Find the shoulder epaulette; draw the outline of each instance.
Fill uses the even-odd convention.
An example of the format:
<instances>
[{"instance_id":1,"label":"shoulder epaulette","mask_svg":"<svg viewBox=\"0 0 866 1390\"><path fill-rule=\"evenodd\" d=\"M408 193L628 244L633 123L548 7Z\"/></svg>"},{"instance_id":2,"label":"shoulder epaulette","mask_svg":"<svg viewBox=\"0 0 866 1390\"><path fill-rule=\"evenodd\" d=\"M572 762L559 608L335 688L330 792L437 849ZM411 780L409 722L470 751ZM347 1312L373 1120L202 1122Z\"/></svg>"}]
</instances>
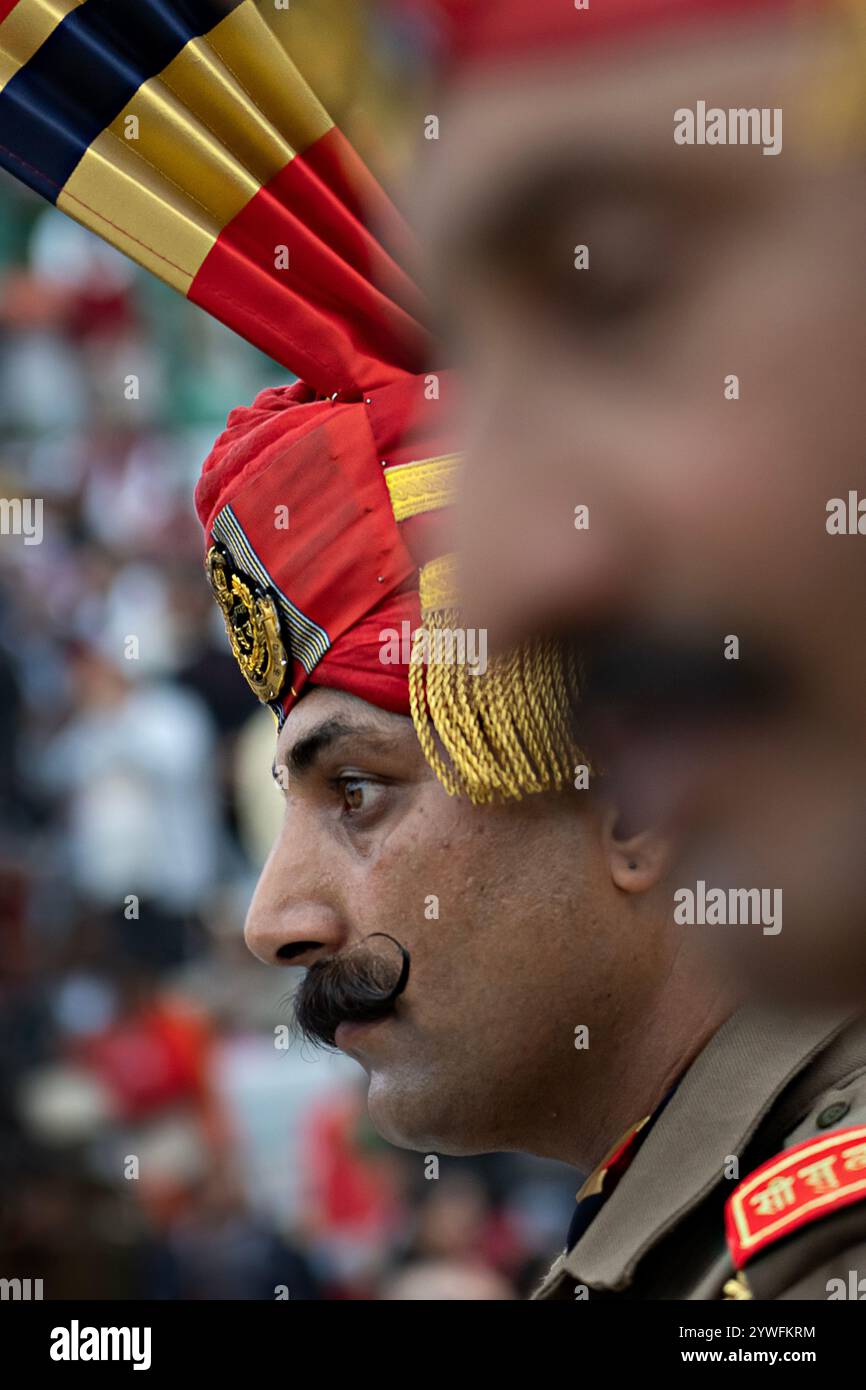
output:
<instances>
[{"instance_id":1,"label":"shoulder epaulette","mask_svg":"<svg viewBox=\"0 0 866 1390\"><path fill-rule=\"evenodd\" d=\"M740 1270L763 1249L809 1223L819 1220L852 1203L866 1199L866 1126L836 1130L819 1138L812 1138L783 1151L765 1163L740 1182L726 1203L725 1215L726 1237L735 1268Z\"/></svg>"}]
</instances>

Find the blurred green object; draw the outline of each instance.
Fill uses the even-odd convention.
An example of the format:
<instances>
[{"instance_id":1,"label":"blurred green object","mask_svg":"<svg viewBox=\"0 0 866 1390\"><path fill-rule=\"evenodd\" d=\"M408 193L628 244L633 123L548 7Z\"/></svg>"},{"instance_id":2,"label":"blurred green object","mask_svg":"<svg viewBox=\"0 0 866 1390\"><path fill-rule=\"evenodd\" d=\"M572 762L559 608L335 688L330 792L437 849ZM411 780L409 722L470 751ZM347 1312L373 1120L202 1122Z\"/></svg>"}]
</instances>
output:
<instances>
[{"instance_id":1,"label":"blurred green object","mask_svg":"<svg viewBox=\"0 0 866 1390\"><path fill-rule=\"evenodd\" d=\"M2 212L0 219L0 270L26 263L31 230L38 215L42 212L44 205L41 200L6 173L0 174L0 205Z\"/></svg>"},{"instance_id":2,"label":"blurred green object","mask_svg":"<svg viewBox=\"0 0 866 1390\"><path fill-rule=\"evenodd\" d=\"M250 400L267 385L291 384L295 377L200 309L179 297L167 286L142 271L136 274L136 300L149 339L165 366L167 387L167 425L211 425L220 430L231 409L241 402Z\"/></svg>"}]
</instances>

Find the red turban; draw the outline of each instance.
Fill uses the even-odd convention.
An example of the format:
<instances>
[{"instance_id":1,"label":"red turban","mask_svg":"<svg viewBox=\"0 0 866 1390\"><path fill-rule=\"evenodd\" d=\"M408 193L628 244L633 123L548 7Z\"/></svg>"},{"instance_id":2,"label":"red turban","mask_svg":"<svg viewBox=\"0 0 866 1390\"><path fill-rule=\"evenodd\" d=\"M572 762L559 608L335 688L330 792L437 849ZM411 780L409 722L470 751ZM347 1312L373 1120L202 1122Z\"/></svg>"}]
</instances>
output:
<instances>
[{"instance_id":1,"label":"red turban","mask_svg":"<svg viewBox=\"0 0 866 1390\"><path fill-rule=\"evenodd\" d=\"M209 549L209 570L241 668L257 694L273 707L281 722L308 682L344 690L386 709L409 714L408 636L419 624L418 567L441 547L436 515L447 501L444 491L429 487L431 477L444 478L453 462L454 440L448 436L448 377L402 375L392 383L351 399L323 399L301 383L263 392L251 407L234 410L209 456L196 491L196 504Z\"/></svg>"},{"instance_id":2,"label":"red turban","mask_svg":"<svg viewBox=\"0 0 866 1390\"><path fill-rule=\"evenodd\" d=\"M617 40L656 26L678 26L695 22L756 17L776 11L796 12L826 4L828 0L589 0L587 8L578 8L574 0L431 0L427 3L422 6L433 18L442 39L446 65L456 69L482 67L502 60L522 61L535 51L556 51L596 39Z\"/></svg>"}]
</instances>

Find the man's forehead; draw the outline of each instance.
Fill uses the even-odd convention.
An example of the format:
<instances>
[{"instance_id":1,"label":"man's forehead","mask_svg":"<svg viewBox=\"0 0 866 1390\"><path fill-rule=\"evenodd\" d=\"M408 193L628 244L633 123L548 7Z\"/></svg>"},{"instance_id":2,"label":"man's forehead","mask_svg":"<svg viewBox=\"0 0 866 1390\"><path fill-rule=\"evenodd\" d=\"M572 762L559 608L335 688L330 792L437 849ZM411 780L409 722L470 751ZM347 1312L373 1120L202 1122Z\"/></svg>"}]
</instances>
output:
<instances>
[{"instance_id":1,"label":"man's forehead","mask_svg":"<svg viewBox=\"0 0 866 1390\"><path fill-rule=\"evenodd\" d=\"M652 159L660 168L682 166L693 153L674 142L674 112L702 100L711 106L763 108L797 103L814 74L816 47L802 31L765 18L761 23L703 27L683 35L664 34L607 47L595 45L584 54L495 70L467 78L443 97L440 136L417 162L416 218L436 252L460 237L464 210L474 223L477 209L495 211L503 187L536 182L539 166L579 172L581 160L625 172ZM715 148L710 152L721 161L733 152Z\"/></svg>"},{"instance_id":2,"label":"man's forehead","mask_svg":"<svg viewBox=\"0 0 866 1390\"><path fill-rule=\"evenodd\" d=\"M326 726L336 735L378 736L394 740L404 732L413 732L411 722L408 718L384 710L346 692L320 687L312 687L306 691L289 713L277 740L277 762L284 762L294 747Z\"/></svg>"}]
</instances>

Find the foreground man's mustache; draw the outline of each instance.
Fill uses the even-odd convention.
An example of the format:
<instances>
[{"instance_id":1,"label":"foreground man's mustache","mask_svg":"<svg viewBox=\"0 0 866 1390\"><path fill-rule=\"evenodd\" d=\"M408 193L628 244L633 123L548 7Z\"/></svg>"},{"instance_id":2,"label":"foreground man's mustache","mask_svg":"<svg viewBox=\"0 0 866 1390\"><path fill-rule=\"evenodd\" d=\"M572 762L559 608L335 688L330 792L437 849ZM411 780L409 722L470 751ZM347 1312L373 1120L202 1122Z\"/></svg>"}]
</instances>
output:
<instances>
[{"instance_id":1,"label":"foreground man's mustache","mask_svg":"<svg viewBox=\"0 0 866 1390\"><path fill-rule=\"evenodd\" d=\"M605 787L634 833L648 824L680 829L694 811L693 799L704 773L732 737L753 736L770 719L782 716L795 697L794 684L777 661L752 641L744 643L744 655L726 660L724 636L684 632L672 634L610 634L589 640L583 649L585 683L571 707L576 741L589 750L596 771L605 775Z\"/></svg>"},{"instance_id":2,"label":"foreground man's mustache","mask_svg":"<svg viewBox=\"0 0 866 1390\"><path fill-rule=\"evenodd\" d=\"M394 938L384 933L373 933L346 953L312 964L294 997L295 1023L302 1037L316 1046L334 1047L336 1030L340 1023L360 1023L378 1020L393 1012L396 1000L406 987L410 966L409 952Z\"/></svg>"},{"instance_id":3,"label":"foreground man's mustache","mask_svg":"<svg viewBox=\"0 0 866 1390\"><path fill-rule=\"evenodd\" d=\"M583 657L589 673L588 685L580 705L584 714L625 707L639 709L642 718L717 714L756 715L780 709L788 692L788 682L779 665L764 651L756 659L751 653L737 660L724 660L722 634L715 634L710 638L685 633L678 637L649 637L627 633L592 640L583 647Z\"/></svg>"}]
</instances>

